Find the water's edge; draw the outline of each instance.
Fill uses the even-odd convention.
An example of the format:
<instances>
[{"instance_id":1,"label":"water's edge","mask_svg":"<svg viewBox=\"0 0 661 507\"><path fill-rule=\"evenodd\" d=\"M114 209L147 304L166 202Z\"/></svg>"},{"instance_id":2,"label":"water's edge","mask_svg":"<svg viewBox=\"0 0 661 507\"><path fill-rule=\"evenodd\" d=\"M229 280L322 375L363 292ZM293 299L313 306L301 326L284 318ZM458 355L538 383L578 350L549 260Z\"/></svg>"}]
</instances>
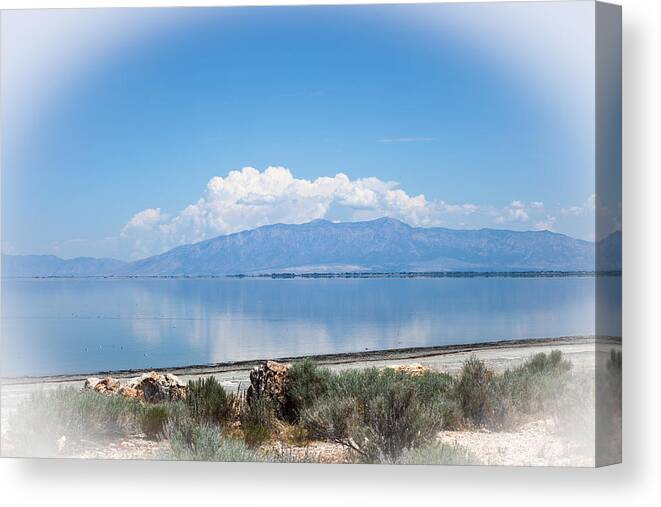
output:
<instances>
[{"instance_id":1,"label":"water's edge","mask_svg":"<svg viewBox=\"0 0 661 507\"><path fill-rule=\"evenodd\" d=\"M260 358L245 360L181 366L116 370L44 376L0 377L0 385L10 385L69 382L80 381L92 376L130 377L145 371L169 372L179 375L211 374L230 371L249 370L267 360L282 362L290 362L308 359L324 365L397 359L408 360L433 356L484 349L502 349L527 346L600 343L617 345L621 344L621 337L588 335L506 340L465 344L401 348L327 354Z\"/></svg>"}]
</instances>

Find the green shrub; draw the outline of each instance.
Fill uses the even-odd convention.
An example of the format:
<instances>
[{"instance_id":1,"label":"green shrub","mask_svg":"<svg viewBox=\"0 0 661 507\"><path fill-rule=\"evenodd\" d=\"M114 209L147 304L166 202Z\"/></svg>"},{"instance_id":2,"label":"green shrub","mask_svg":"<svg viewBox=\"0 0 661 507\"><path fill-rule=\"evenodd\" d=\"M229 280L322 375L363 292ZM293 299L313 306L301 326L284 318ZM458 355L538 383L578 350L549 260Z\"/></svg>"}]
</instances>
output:
<instances>
[{"instance_id":1,"label":"green shrub","mask_svg":"<svg viewBox=\"0 0 661 507\"><path fill-rule=\"evenodd\" d=\"M368 369L342 372L334 376L328 393L302 413L302 422L311 435L338 442L354 451L365 462L395 461L404 450L426 443L432 439L441 425L441 418L433 406L425 405L417 395L415 382L410 375L387 370Z\"/></svg>"},{"instance_id":2,"label":"green shrub","mask_svg":"<svg viewBox=\"0 0 661 507\"><path fill-rule=\"evenodd\" d=\"M475 357L471 357L466 361L464 365L456 387L456 395L464 417L472 423L479 426L485 424L493 419L496 408L494 405L496 395L493 382L494 375L492 371L488 369L484 363Z\"/></svg>"},{"instance_id":3,"label":"green shrub","mask_svg":"<svg viewBox=\"0 0 661 507\"><path fill-rule=\"evenodd\" d=\"M473 356L465 363L455 389L455 396L465 420L475 426L482 426L497 429L512 427L528 416L543 413L556 412L570 379L571 362L563 359L561 351L555 350L549 354L541 353L535 355L520 366L496 376L484 363Z\"/></svg>"},{"instance_id":4,"label":"green shrub","mask_svg":"<svg viewBox=\"0 0 661 507\"><path fill-rule=\"evenodd\" d=\"M459 446L451 446L443 444L433 444L427 446L409 449L403 452L399 459L395 462L398 464L413 465L478 465L482 463L478 458L466 449Z\"/></svg>"},{"instance_id":5,"label":"green shrub","mask_svg":"<svg viewBox=\"0 0 661 507\"><path fill-rule=\"evenodd\" d=\"M275 417L275 410L272 402L266 397L262 396L254 398L251 403L247 403L242 407L242 411L240 415L240 421L242 425L262 426L269 428L273 428Z\"/></svg>"},{"instance_id":6,"label":"green shrub","mask_svg":"<svg viewBox=\"0 0 661 507\"><path fill-rule=\"evenodd\" d=\"M446 373L442 373L428 370L418 375L411 375L410 379L414 384L418 395L422 402L429 403L445 399L452 394L455 385L455 381L453 377Z\"/></svg>"},{"instance_id":7,"label":"green shrub","mask_svg":"<svg viewBox=\"0 0 661 507\"><path fill-rule=\"evenodd\" d=\"M510 400L511 408L521 414L535 414L556 411L567 388L567 384L570 380L571 363L563 359L562 354L559 350L554 350L550 354L538 353L519 367L505 372L499 380L501 385L499 394L502 398Z\"/></svg>"},{"instance_id":8,"label":"green shrub","mask_svg":"<svg viewBox=\"0 0 661 507\"><path fill-rule=\"evenodd\" d=\"M284 411L283 415L285 419L291 422L299 421L301 412L310 407L319 399L329 391L332 374L327 368L320 368L310 360L306 360L301 362L293 364L288 372L285 387L285 398Z\"/></svg>"},{"instance_id":9,"label":"green shrub","mask_svg":"<svg viewBox=\"0 0 661 507\"><path fill-rule=\"evenodd\" d=\"M225 390L214 377L205 377L193 381L189 381L186 401L191 417L198 422L206 422L216 424L224 424L230 417L232 408L231 404L231 400Z\"/></svg>"},{"instance_id":10,"label":"green shrub","mask_svg":"<svg viewBox=\"0 0 661 507\"><path fill-rule=\"evenodd\" d=\"M240 440L222 437L220 426L203 422L188 421L187 423L169 424L166 429L166 436L172 449L163 457L167 459L202 461L216 461L231 462L242 461L253 462L262 460L260 456L250 449Z\"/></svg>"},{"instance_id":11,"label":"green shrub","mask_svg":"<svg viewBox=\"0 0 661 507\"><path fill-rule=\"evenodd\" d=\"M350 434L353 441L358 442L367 461L395 460L404 450L427 442L433 438L440 427L440 418L431 409L424 406L417 397L415 388L400 381L385 387L383 392L372 399L360 399L358 424L352 427Z\"/></svg>"},{"instance_id":12,"label":"green shrub","mask_svg":"<svg viewBox=\"0 0 661 507\"><path fill-rule=\"evenodd\" d=\"M417 396L421 403L433 409L440 418L443 429L458 429L462 424L462 413L461 408L454 395L456 381L450 374L431 371L425 371L423 374L410 376L410 381L414 384Z\"/></svg>"},{"instance_id":13,"label":"green shrub","mask_svg":"<svg viewBox=\"0 0 661 507\"><path fill-rule=\"evenodd\" d=\"M532 373L536 373L540 374L545 373L560 373L569 371L571 368L571 363L563 359L561 350L553 350L548 355L542 352L536 354L531 358L525 362L522 368Z\"/></svg>"},{"instance_id":14,"label":"green shrub","mask_svg":"<svg viewBox=\"0 0 661 507\"><path fill-rule=\"evenodd\" d=\"M350 441L352 429L360 424L360 419L358 413L358 401L352 397L344 397L336 395L328 395L323 398L307 409L301 415L301 423L313 438L318 438L338 442L353 449L353 445Z\"/></svg>"},{"instance_id":15,"label":"green shrub","mask_svg":"<svg viewBox=\"0 0 661 507\"><path fill-rule=\"evenodd\" d=\"M169 411L163 404L145 405L141 415L141 422L142 430L148 438L156 438L162 435L169 418Z\"/></svg>"},{"instance_id":16,"label":"green shrub","mask_svg":"<svg viewBox=\"0 0 661 507\"><path fill-rule=\"evenodd\" d=\"M242 406L242 410L240 416L241 427L243 431L246 444L251 447L256 447L269 439L274 428L276 412L272 401L264 396L260 396L251 400L251 403L246 403Z\"/></svg>"}]
</instances>

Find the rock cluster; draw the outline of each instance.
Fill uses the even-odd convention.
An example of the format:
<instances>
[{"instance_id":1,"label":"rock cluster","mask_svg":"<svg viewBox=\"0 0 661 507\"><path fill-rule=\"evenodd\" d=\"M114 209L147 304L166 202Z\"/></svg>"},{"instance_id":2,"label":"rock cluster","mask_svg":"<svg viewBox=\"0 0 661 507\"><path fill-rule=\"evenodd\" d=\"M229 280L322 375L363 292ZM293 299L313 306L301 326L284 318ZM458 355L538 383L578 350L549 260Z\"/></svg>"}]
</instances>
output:
<instances>
[{"instance_id":1,"label":"rock cluster","mask_svg":"<svg viewBox=\"0 0 661 507\"><path fill-rule=\"evenodd\" d=\"M418 363L410 363L412 364L407 364L388 366L382 369L390 369L396 371L394 372L403 373L415 376L417 375L421 375L430 369Z\"/></svg>"},{"instance_id":2,"label":"rock cluster","mask_svg":"<svg viewBox=\"0 0 661 507\"><path fill-rule=\"evenodd\" d=\"M284 406L286 402L286 383L289 369L292 365L271 361L266 361L253 369L250 374L250 380L251 384L247 391L246 398L249 404L255 399L261 396L265 396L275 402L279 406Z\"/></svg>"},{"instance_id":3,"label":"rock cluster","mask_svg":"<svg viewBox=\"0 0 661 507\"><path fill-rule=\"evenodd\" d=\"M92 377L85 380L84 388L108 395L118 394L125 397L139 399L151 403L156 403L162 401L173 401L185 399L187 394L187 386L175 375L168 373L163 374L152 371L144 374L139 377L129 380L126 384L122 385L120 381L111 377L99 378Z\"/></svg>"},{"instance_id":4,"label":"rock cluster","mask_svg":"<svg viewBox=\"0 0 661 507\"><path fill-rule=\"evenodd\" d=\"M154 372L149 372L129 381L125 387L126 396L131 396L134 391L138 396L149 402L154 403L162 401L173 401L185 399L187 394L187 386L176 376L169 373L161 374Z\"/></svg>"},{"instance_id":5,"label":"rock cluster","mask_svg":"<svg viewBox=\"0 0 661 507\"><path fill-rule=\"evenodd\" d=\"M88 389L93 390L101 394L105 394L110 395L118 392L120 388L120 381L111 377L99 378L93 377L89 377L85 382L84 389Z\"/></svg>"}]
</instances>

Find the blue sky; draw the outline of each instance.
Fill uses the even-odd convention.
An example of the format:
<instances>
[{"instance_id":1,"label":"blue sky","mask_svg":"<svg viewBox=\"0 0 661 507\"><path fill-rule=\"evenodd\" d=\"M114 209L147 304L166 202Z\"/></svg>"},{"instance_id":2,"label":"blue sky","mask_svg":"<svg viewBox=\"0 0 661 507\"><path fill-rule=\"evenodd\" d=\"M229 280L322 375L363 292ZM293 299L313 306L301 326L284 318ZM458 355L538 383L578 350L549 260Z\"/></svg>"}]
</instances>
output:
<instances>
[{"instance_id":1,"label":"blue sky","mask_svg":"<svg viewBox=\"0 0 661 507\"><path fill-rule=\"evenodd\" d=\"M467 228L549 229L587 239L594 238L594 35L592 2L561 2L548 4L436 5L272 8L62 10L9 12L2 15L3 158L2 203L3 251L9 253L53 253L66 257L84 255L138 258L183 243L274 222L303 222L322 217L333 220L358 220L390 215L415 225Z\"/></svg>"}]
</instances>

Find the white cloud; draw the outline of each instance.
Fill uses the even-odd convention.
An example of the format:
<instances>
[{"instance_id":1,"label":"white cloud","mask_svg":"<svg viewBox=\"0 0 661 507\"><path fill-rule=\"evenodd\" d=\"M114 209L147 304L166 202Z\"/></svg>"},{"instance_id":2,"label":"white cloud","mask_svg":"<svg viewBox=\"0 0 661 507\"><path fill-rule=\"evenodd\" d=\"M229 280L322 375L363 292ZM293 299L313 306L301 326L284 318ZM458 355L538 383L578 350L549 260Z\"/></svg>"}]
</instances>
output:
<instances>
[{"instance_id":1,"label":"white cloud","mask_svg":"<svg viewBox=\"0 0 661 507\"><path fill-rule=\"evenodd\" d=\"M286 167L269 167L262 171L248 166L240 170L230 171L225 177L217 176L208 181L202 197L174 214L166 214L159 208L147 208L135 214L122 229L120 236L120 249L124 257L139 258L159 253L176 246L274 223L303 223L322 218L334 221L353 221L368 220L386 216L399 219L413 226L442 226L460 228L479 228L497 225L513 229L553 229L556 221L555 213L572 213L573 207L551 210L540 201L514 200L502 207L464 203L450 203L440 200L429 200L423 194L411 195L396 182L372 177L353 179L343 173L309 180L295 177ZM594 206L594 198L590 197L579 209Z\"/></svg>"},{"instance_id":2,"label":"white cloud","mask_svg":"<svg viewBox=\"0 0 661 507\"><path fill-rule=\"evenodd\" d=\"M386 182L374 177L351 180L345 173L339 173L331 177L326 176L311 180L296 178L289 169L282 167L268 167L263 172L248 166L238 171L231 171L226 177L214 176L208 183L203 197L172 217L162 213L160 208L149 208L135 214L123 228L122 237L134 242L132 256L137 257L150 254L175 246L273 223L302 223L321 218L333 220L363 220L385 216L397 218L416 226L442 225L440 214L447 206L441 202L430 202L422 195L409 195L394 182ZM459 209L469 213L473 212L471 205L459 205ZM457 205L451 205L446 210L454 212Z\"/></svg>"},{"instance_id":3,"label":"white cloud","mask_svg":"<svg viewBox=\"0 0 661 507\"><path fill-rule=\"evenodd\" d=\"M444 210L449 213L460 213L469 215L480 211L480 207L476 205L472 204L447 204L442 202L440 203L444 206Z\"/></svg>"},{"instance_id":4,"label":"white cloud","mask_svg":"<svg viewBox=\"0 0 661 507\"><path fill-rule=\"evenodd\" d=\"M160 208L148 208L134 215L124 228L123 233L132 229L147 230L153 229L158 224L167 219L167 215L162 215Z\"/></svg>"},{"instance_id":5,"label":"white cloud","mask_svg":"<svg viewBox=\"0 0 661 507\"><path fill-rule=\"evenodd\" d=\"M510 221L515 222L526 222L530 219L525 205L521 201L515 200L510 203L504 210L504 214L499 217L500 219L499 223L502 223Z\"/></svg>"},{"instance_id":6,"label":"white cloud","mask_svg":"<svg viewBox=\"0 0 661 507\"><path fill-rule=\"evenodd\" d=\"M574 206L564 207L561 209L561 213L567 215L572 215L577 217L586 215L594 213L595 209L596 201L596 194L591 194L582 205L578 206Z\"/></svg>"},{"instance_id":7,"label":"white cloud","mask_svg":"<svg viewBox=\"0 0 661 507\"><path fill-rule=\"evenodd\" d=\"M494 222L498 224L508 224L508 226L515 228L519 227L530 228L537 230L554 230L556 219L554 215L549 213L544 203L540 201L532 201L525 203L520 200L514 200L500 210L496 209L491 209L491 214L494 218Z\"/></svg>"},{"instance_id":8,"label":"white cloud","mask_svg":"<svg viewBox=\"0 0 661 507\"><path fill-rule=\"evenodd\" d=\"M554 231L555 221L556 223L556 217L552 216L548 216L544 219L536 222L534 227L538 230L543 230Z\"/></svg>"}]
</instances>

